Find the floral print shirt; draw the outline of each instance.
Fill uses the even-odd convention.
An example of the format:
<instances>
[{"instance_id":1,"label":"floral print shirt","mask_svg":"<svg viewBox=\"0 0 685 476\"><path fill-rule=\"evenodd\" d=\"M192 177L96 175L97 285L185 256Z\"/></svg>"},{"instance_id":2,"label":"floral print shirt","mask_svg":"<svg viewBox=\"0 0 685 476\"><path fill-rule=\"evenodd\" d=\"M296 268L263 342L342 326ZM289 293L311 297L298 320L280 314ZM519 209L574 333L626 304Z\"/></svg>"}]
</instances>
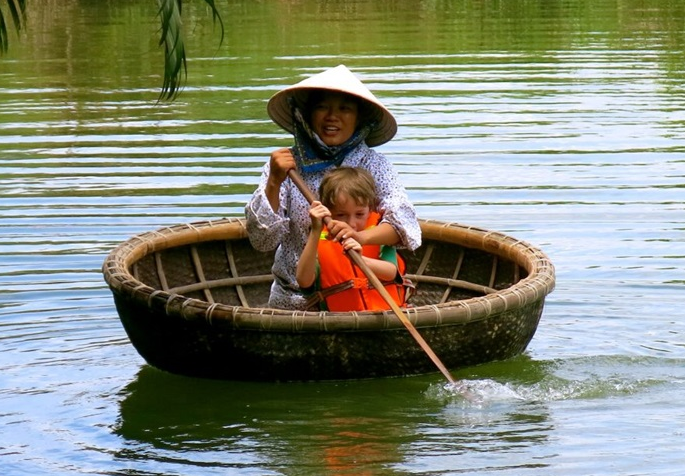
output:
<instances>
[{"instance_id":1,"label":"floral print shirt","mask_svg":"<svg viewBox=\"0 0 685 476\"><path fill-rule=\"evenodd\" d=\"M306 301L297 284L295 275L298 261L306 243L311 223L308 202L290 179L285 179L280 188L280 207L277 212L273 212L265 193L265 189L269 174L269 161L264 167L259 185L246 206L247 229L252 246L257 250L264 251L276 250L272 271L275 277L272 287L268 305L273 308L300 310L306 309ZM379 211L383 216L381 223L389 223L399 235L401 241L397 248L417 249L421 243L421 232L414 207L411 203L395 169L386 157L362 143L343 160L341 166L361 167L369 171L375 179L379 202ZM326 170L317 172L301 173L303 180L312 191L316 193Z\"/></svg>"}]
</instances>

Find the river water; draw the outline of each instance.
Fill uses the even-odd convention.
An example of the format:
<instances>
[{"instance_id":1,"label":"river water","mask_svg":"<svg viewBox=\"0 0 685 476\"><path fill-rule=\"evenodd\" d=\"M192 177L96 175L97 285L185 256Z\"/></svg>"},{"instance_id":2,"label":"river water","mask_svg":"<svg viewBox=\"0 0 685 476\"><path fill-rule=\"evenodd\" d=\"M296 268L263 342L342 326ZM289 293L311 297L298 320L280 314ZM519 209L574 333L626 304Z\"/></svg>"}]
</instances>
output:
<instances>
[{"instance_id":1,"label":"river water","mask_svg":"<svg viewBox=\"0 0 685 476\"><path fill-rule=\"evenodd\" d=\"M29 1L29 27L0 60L0 472L4 475L219 475L680 475L685 461L685 330L683 307L685 287L685 4L679 0L345 1L217 2L227 29L223 45L203 1L184 2L189 68L185 90L174 103L157 103L162 69L155 1ZM349 65L395 114L401 127L395 139L379 149L394 162L421 216L501 231L535 244L548 254L557 268L557 289L549 296L538 331L524 355L508 361L453 371L481 397L472 403L446 388L441 375L353 382L271 384L198 380L166 374L146 365L127 339L99 269L109 250L134 234L167 225L241 214L271 149L288 145L290 139L268 120L264 105L274 91L339 62Z\"/></svg>"}]
</instances>

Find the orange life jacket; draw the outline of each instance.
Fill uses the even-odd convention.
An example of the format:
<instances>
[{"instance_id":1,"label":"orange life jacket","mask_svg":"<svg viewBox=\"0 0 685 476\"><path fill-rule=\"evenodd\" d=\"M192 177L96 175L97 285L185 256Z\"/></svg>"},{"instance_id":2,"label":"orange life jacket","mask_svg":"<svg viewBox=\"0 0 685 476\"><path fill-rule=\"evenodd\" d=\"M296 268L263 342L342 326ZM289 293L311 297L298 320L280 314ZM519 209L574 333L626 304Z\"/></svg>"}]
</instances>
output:
<instances>
[{"instance_id":1,"label":"orange life jacket","mask_svg":"<svg viewBox=\"0 0 685 476\"><path fill-rule=\"evenodd\" d=\"M326 309L330 311L345 311L386 310L390 308L378 291L371 285L361 269L354 264L349 256L344 252L341 243L325 239L327 231L325 228L318 246L319 276L321 295L325 301ZM383 283L386 289L395 302L400 306L406 306L405 287L400 283L392 281ZM362 255L370 258L379 259L380 255L380 245L363 245L362 250ZM375 212L371 212L364 229L374 226L380 221L380 215ZM406 271L404 261L397 253L397 263L400 276Z\"/></svg>"}]
</instances>

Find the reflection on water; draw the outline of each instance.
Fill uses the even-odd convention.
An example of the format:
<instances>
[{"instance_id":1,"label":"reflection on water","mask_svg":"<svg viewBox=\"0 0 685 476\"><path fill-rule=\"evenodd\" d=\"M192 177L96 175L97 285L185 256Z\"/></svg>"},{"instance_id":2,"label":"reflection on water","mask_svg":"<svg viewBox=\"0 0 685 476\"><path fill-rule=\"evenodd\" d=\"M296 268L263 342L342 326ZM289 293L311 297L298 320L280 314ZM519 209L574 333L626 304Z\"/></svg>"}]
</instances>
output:
<instances>
[{"instance_id":1,"label":"reflection on water","mask_svg":"<svg viewBox=\"0 0 685 476\"><path fill-rule=\"evenodd\" d=\"M416 394L407 394L407 384L398 379L349 383L294 384L241 383L191 379L172 375L145 366L121 394L120 417L114 431L139 449L147 445L166 451L182 451L189 462L196 462L195 458L209 459L218 463L230 455L227 466L240 467L251 461L274 470L291 467L303 468L304 474L316 474L324 468L331 471L354 469L360 460L369 465L380 467L401 461L399 448L412 433L410 422L397 418L416 405ZM424 380L408 385L416 390L427 384Z\"/></svg>"},{"instance_id":2,"label":"reflection on water","mask_svg":"<svg viewBox=\"0 0 685 476\"><path fill-rule=\"evenodd\" d=\"M181 465L209 464L214 467L237 468L256 465L276 474L289 468L301 468L302 474L316 474L321 471L348 471L360 475L360 463L373 475L385 468L386 474L407 474L424 460L436 472L453 470L454 461L436 462L430 457L442 454L463 458L473 451L493 453L489 467L511 468L522 451L539 461L525 463L526 468L550 468L549 458L566 448L556 440L571 437L564 427L564 419L573 417L574 406L590 412L609 412L626 406L629 413L641 411L634 401L657 397L673 382L685 383L684 362L665 362L661 359L639 359L624 357L590 357L560 361L537 361L523 356L461 372L462 382L479 400L471 401L435 376L350 382L272 384L201 380L175 376L144 365L134 380L121 390L119 414L113 431L127 441L116 457L128 460L144 457L151 470L162 473ZM621 434L622 425L628 433L635 423L627 420L613 430L612 442L622 443L631 433ZM584 461L591 457L588 451L603 451L584 447ZM581 474L585 464L579 460L577 474Z\"/></svg>"},{"instance_id":3,"label":"reflection on water","mask_svg":"<svg viewBox=\"0 0 685 476\"><path fill-rule=\"evenodd\" d=\"M685 330L680 314L685 256L683 189L685 185L683 84L685 2L677 0L586 0L446 2L338 1L223 2L227 37L222 47L202 2L185 2L189 60L188 85L176 103L156 103L161 67L155 2L46 0L40 9L30 3L28 29L0 62L0 466L3 474L363 474L655 474L679 474L681 466ZM355 70L399 119L398 137L380 148L396 165L421 216L499 230L540 246L557 268L557 285L526 355L512 361L467 369L457 375L480 400L473 403L444 385L440 375L364 382L280 385L192 380L165 374L145 366L126 338L99 270L106 253L133 234L177 223L240 215L270 151L290 141L265 115L265 102L277 89L342 61Z\"/></svg>"},{"instance_id":4,"label":"reflection on water","mask_svg":"<svg viewBox=\"0 0 685 476\"><path fill-rule=\"evenodd\" d=\"M359 474L358 464L362 463L371 471L404 463L405 448L420 446L425 451L436 451L446 444L458 454L473 447L474 436L481 442L485 437L494 448L497 432L502 431L498 452L511 450L510 440L520 440L519 445L534 446L547 438L551 427L539 410L527 414L519 405L506 402L492 380L481 388L492 399L487 409L467 402L460 404L462 421L458 423L452 414L454 407L431 390L444 384L430 383L435 377L392 379L346 383L287 384L243 383L197 380L174 376L145 366L133 381L123 389L119 418L114 431L128 441L123 457L128 458L133 447L140 453L148 445L163 453L183 451L184 464L196 464L199 460L220 463L222 455L234 455L237 460L229 465L239 467L247 461L257 462L264 467L274 469L290 467L311 468L306 474L315 474L323 468L329 471L352 470ZM502 412L497 418L502 429L493 428L493 416ZM158 461L160 471L170 463L164 458ZM444 418L451 420L446 427Z\"/></svg>"}]
</instances>

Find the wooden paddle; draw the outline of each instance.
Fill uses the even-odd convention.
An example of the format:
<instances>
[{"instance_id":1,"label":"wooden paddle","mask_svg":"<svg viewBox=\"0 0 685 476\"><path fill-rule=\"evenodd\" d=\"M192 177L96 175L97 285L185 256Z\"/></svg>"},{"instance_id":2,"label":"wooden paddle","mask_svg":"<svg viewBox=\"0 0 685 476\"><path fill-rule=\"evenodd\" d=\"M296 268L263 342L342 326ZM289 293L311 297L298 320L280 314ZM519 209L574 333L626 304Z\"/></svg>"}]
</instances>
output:
<instances>
[{"instance_id":1,"label":"wooden paddle","mask_svg":"<svg viewBox=\"0 0 685 476\"><path fill-rule=\"evenodd\" d=\"M353 261L362 271L370 282L383 298L413 337L429 357L452 385L457 383L448 370L440 360L390 295L378 278L368 266L359 252L355 250L348 250L349 255ZM288 173L291 179L309 203L311 204L316 198L295 169L290 169ZM324 218L324 224L329 225L330 217Z\"/></svg>"}]
</instances>

